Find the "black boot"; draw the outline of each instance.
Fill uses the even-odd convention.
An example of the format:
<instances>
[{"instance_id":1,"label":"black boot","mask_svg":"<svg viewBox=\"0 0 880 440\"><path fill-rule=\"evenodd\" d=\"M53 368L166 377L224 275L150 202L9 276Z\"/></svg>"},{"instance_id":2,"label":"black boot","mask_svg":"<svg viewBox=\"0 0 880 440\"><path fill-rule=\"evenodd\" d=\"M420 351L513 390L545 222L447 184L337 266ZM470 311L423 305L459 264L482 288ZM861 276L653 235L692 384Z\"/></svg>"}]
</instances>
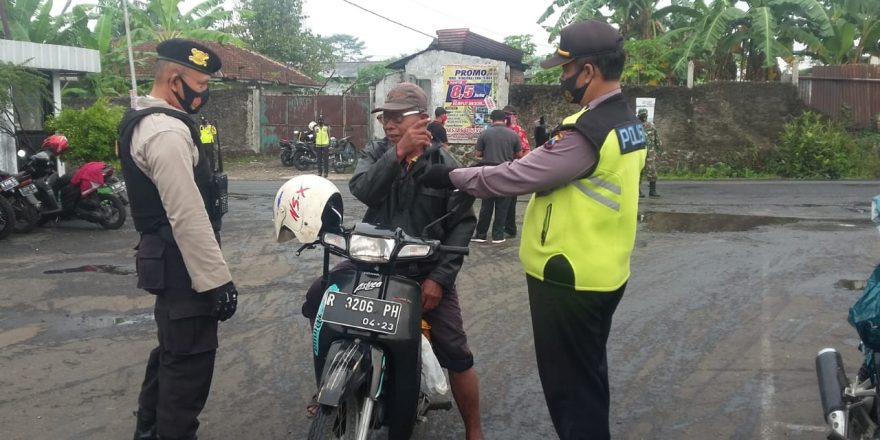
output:
<instances>
[{"instance_id":1,"label":"black boot","mask_svg":"<svg viewBox=\"0 0 880 440\"><path fill-rule=\"evenodd\" d=\"M139 409L137 412L136 430L133 437L133 440L158 440L155 414L148 414L144 411Z\"/></svg>"},{"instance_id":2,"label":"black boot","mask_svg":"<svg viewBox=\"0 0 880 440\"><path fill-rule=\"evenodd\" d=\"M656 181L652 181L650 182L649 183L649 196L655 198L660 197L656 190Z\"/></svg>"}]
</instances>

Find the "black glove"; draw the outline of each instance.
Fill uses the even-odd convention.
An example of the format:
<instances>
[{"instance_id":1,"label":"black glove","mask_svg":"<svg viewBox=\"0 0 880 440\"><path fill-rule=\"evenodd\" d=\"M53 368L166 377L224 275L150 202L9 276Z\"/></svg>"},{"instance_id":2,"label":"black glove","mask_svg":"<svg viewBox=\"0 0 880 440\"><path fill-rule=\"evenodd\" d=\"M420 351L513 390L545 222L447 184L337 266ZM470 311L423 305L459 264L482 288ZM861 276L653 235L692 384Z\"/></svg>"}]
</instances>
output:
<instances>
[{"instance_id":1,"label":"black glove","mask_svg":"<svg viewBox=\"0 0 880 440\"><path fill-rule=\"evenodd\" d=\"M237 301L238 293L232 281L230 282L207 292L212 296L214 304L213 316L217 317L219 321L224 321L230 318L235 314L237 307Z\"/></svg>"},{"instance_id":2,"label":"black glove","mask_svg":"<svg viewBox=\"0 0 880 440\"><path fill-rule=\"evenodd\" d=\"M430 188L443 189L454 189L455 187L452 183L449 174L455 168L450 166L442 165L434 165L429 167L420 179L419 183Z\"/></svg>"}]
</instances>

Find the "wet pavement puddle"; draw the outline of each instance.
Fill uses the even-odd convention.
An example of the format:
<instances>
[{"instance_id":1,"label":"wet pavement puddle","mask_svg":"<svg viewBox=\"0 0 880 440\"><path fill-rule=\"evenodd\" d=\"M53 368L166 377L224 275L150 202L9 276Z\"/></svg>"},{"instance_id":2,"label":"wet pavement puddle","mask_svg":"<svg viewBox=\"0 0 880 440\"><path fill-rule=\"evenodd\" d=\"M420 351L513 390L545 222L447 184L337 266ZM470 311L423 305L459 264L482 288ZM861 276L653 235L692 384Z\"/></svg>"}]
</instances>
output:
<instances>
[{"instance_id":1,"label":"wet pavement puddle","mask_svg":"<svg viewBox=\"0 0 880 440\"><path fill-rule=\"evenodd\" d=\"M110 315L70 317L62 322L57 323L56 327L60 327L67 330L82 329L98 329L132 325L147 321L153 321L153 313L144 313L143 314L116 316Z\"/></svg>"},{"instance_id":2,"label":"wet pavement puddle","mask_svg":"<svg viewBox=\"0 0 880 440\"><path fill-rule=\"evenodd\" d=\"M47 274L82 273L103 273L115 275L131 275L137 273L133 270L114 265L85 265L77 267L64 269L48 270L42 273Z\"/></svg>"},{"instance_id":3,"label":"wet pavement puddle","mask_svg":"<svg viewBox=\"0 0 880 440\"><path fill-rule=\"evenodd\" d=\"M866 280L854 280L842 279L835 283L835 287L851 290L861 291L864 290L867 284Z\"/></svg>"},{"instance_id":4,"label":"wet pavement puddle","mask_svg":"<svg viewBox=\"0 0 880 440\"><path fill-rule=\"evenodd\" d=\"M748 231L761 226L791 224L800 221L794 218L727 214L678 213L674 212L645 212L639 215L639 222L648 230L654 232L677 232L696 233L729 232Z\"/></svg>"}]
</instances>

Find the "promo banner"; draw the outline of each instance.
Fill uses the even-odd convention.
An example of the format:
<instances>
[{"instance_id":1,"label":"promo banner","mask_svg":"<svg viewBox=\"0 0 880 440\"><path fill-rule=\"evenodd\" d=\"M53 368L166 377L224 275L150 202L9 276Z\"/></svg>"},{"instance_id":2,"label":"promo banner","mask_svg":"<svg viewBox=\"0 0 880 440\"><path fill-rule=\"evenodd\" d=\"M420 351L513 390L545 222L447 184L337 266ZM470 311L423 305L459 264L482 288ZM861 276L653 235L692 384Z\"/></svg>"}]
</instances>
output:
<instances>
[{"instance_id":1,"label":"promo banner","mask_svg":"<svg viewBox=\"0 0 880 440\"><path fill-rule=\"evenodd\" d=\"M490 126L489 113L496 108L498 82L497 69L494 65L444 65L443 70L443 77L447 86L444 106L448 116L445 126L450 142L475 142L484 128Z\"/></svg>"}]
</instances>

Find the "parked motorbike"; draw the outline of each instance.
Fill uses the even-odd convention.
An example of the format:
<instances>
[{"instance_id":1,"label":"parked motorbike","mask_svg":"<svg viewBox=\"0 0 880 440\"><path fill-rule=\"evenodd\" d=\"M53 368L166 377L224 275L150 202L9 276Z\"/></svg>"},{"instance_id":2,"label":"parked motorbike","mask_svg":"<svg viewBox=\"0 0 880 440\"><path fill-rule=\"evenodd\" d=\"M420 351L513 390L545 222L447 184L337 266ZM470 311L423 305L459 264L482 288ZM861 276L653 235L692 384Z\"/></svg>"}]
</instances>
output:
<instances>
[{"instance_id":1,"label":"parked motorbike","mask_svg":"<svg viewBox=\"0 0 880 440\"><path fill-rule=\"evenodd\" d=\"M84 165L73 175L68 174L54 180L51 185L52 195L60 204L61 210L55 213L44 215L40 222L51 220L68 220L76 217L93 223L97 223L106 229L118 229L123 225L126 219L126 213L125 206L120 195L125 193L126 189L124 182L111 183L109 179L114 173L114 168L101 162L91 162Z\"/></svg>"},{"instance_id":2,"label":"parked motorbike","mask_svg":"<svg viewBox=\"0 0 880 440\"><path fill-rule=\"evenodd\" d=\"M20 233L26 233L31 231L38 223L40 219L40 211L43 204L35 197L38 190L34 184L32 178L26 173L12 174L0 171L0 198L5 198L12 208L15 214L14 231Z\"/></svg>"},{"instance_id":3,"label":"parked motorbike","mask_svg":"<svg viewBox=\"0 0 880 440\"><path fill-rule=\"evenodd\" d=\"M313 354L316 378L319 388L317 399L319 407L310 427L308 439L367 439L371 431L387 426L389 439L408 439L418 424L426 421L426 414L431 410L451 408L451 400L436 397L421 386L422 359L421 288L417 281L395 273L401 263L417 263L435 260L441 253L468 254L468 247L445 246L438 241L410 236L401 229L360 222L349 228L341 227L341 198L338 198L339 210L325 208L317 241L304 244L296 253L320 245L324 248L323 275L326 288L313 328ZM329 258L331 254L347 259L355 268L330 271ZM277 197L278 203L302 214L299 198L284 202L283 186ZM457 211L453 210L427 226L424 231ZM315 190L314 185L309 188L301 184L300 191Z\"/></svg>"},{"instance_id":4,"label":"parked motorbike","mask_svg":"<svg viewBox=\"0 0 880 440\"><path fill-rule=\"evenodd\" d=\"M875 440L880 438L880 400L878 400L878 384L880 384L880 358L874 350L880 348L880 290L880 266L877 266L868 280L863 294L857 302L850 308L848 322L856 328L861 340L858 348L864 353L864 361L861 365L857 374L851 380L847 377L842 358L839 352L833 348L826 348L819 351L815 360L818 383L824 418L830 430L829 439L838 440Z\"/></svg>"},{"instance_id":5,"label":"parked motorbike","mask_svg":"<svg viewBox=\"0 0 880 440\"><path fill-rule=\"evenodd\" d=\"M331 149L330 154L330 165L336 173L340 174L345 172L349 168L355 166L357 155L354 145L350 140L350 136L347 136L337 141L335 137L331 137L330 144Z\"/></svg>"},{"instance_id":6,"label":"parked motorbike","mask_svg":"<svg viewBox=\"0 0 880 440\"><path fill-rule=\"evenodd\" d=\"M315 133L311 127L304 130L294 130L293 135L293 139L283 139L279 142L280 148L280 155L281 161L284 166L295 166L299 171L304 171L317 163L317 154L315 150Z\"/></svg>"},{"instance_id":7,"label":"parked motorbike","mask_svg":"<svg viewBox=\"0 0 880 440\"><path fill-rule=\"evenodd\" d=\"M16 220L14 211L12 206L5 197L0 197L0 240L10 235L13 231Z\"/></svg>"}]
</instances>

